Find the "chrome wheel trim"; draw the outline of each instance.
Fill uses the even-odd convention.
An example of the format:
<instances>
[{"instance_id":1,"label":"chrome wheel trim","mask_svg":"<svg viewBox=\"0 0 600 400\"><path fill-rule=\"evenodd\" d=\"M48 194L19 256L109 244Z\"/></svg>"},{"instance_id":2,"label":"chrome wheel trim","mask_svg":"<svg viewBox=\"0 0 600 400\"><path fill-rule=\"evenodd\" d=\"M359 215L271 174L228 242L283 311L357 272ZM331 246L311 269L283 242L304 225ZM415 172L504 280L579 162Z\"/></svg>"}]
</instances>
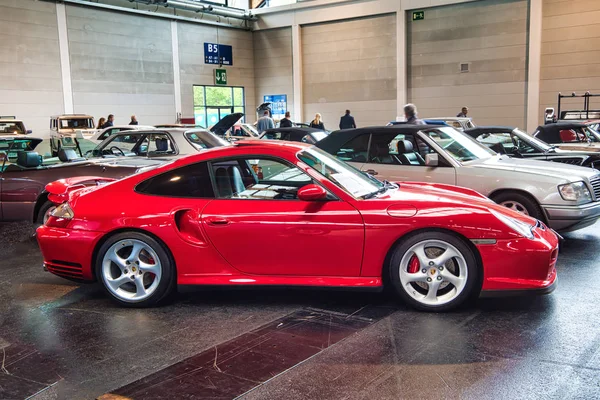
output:
<instances>
[{"instance_id":1,"label":"chrome wheel trim","mask_svg":"<svg viewBox=\"0 0 600 400\"><path fill-rule=\"evenodd\" d=\"M160 283L162 275L162 266L159 257L149 244L137 239L124 239L113 244L103 256L101 273L103 281L110 292L122 301L131 302L137 302L145 300L155 292Z\"/></svg>"},{"instance_id":2,"label":"chrome wheel trim","mask_svg":"<svg viewBox=\"0 0 600 400\"><path fill-rule=\"evenodd\" d=\"M438 306L449 303L459 296L466 286L468 275L467 263L461 252L454 246L442 240L428 239L415 244L404 254L400 262L399 269L401 286L407 294L420 303L431 306ZM418 271L414 273L408 272L413 255L417 258L419 265ZM427 253L426 249L438 249L443 251L436 257L432 258ZM458 275L449 270L450 262L453 266ZM426 289L426 293L421 292Z\"/></svg>"},{"instance_id":3,"label":"chrome wheel trim","mask_svg":"<svg viewBox=\"0 0 600 400\"><path fill-rule=\"evenodd\" d=\"M525 215L529 215L529 214L526 207L522 204L516 201L510 200L506 200L508 201L501 202L500 205L501 205Z\"/></svg>"},{"instance_id":4,"label":"chrome wheel trim","mask_svg":"<svg viewBox=\"0 0 600 400\"><path fill-rule=\"evenodd\" d=\"M43 222L44 226L50 217L52 213L56 208L56 206L51 206L44 214L42 220L42 224Z\"/></svg>"}]
</instances>

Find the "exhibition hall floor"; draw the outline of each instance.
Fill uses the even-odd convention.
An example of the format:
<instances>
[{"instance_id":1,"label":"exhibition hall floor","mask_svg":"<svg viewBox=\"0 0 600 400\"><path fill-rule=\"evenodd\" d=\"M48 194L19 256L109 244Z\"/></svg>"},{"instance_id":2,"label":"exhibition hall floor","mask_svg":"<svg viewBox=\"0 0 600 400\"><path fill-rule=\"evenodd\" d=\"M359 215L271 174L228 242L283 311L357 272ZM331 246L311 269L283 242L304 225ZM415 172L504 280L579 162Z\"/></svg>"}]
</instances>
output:
<instances>
[{"instance_id":1,"label":"exhibition hall floor","mask_svg":"<svg viewBox=\"0 0 600 400\"><path fill-rule=\"evenodd\" d=\"M293 289L197 289L179 294L165 306L151 309L125 309L117 306L106 297L99 285L78 285L42 271L42 258L35 241L28 238L28 230L17 224L0 224L0 399L100 398L105 399L194 398L293 399L503 398L600 398L600 314L596 308L600 301L600 224L565 236L558 262L559 281L556 291L548 296L510 299L485 299L453 313L431 314L415 311L381 293Z\"/></svg>"}]
</instances>

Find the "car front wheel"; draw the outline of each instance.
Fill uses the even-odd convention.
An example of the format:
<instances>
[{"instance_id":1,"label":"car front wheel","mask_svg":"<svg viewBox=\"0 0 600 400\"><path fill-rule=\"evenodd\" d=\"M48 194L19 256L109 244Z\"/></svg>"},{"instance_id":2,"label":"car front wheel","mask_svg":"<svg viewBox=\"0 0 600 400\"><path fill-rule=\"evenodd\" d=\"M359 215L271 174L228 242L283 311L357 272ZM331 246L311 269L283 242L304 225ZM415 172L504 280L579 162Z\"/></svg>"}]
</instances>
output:
<instances>
[{"instance_id":1,"label":"car front wheel","mask_svg":"<svg viewBox=\"0 0 600 400\"><path fill-rule=\"evenodd\" d=\"M472 296L477 288L479 273L476 258L469 246L461 239L449 233L433 231L419 233L401 242L394 251L389 265L390 279L397 293L406 303L420 310L437 312L450 310L457 307Z\"/></svg>"},{"instance_id":2,"label":"car front wheel","mask_svg":"<svg viewBox=\"0 0 600 400\"><path fill-rule=\"evenodd\" d=\"M537 203L526 195L516 192L503 192L493 196L492 200L501 205L513 210L540 220L544 220L543 212Z\"/></svg>"},{"instance_id":3,"label":"car front wheel","mask_svg":"<svg viewBox=\"0 0 600 400\"><path fill-rule=\"evenodd\" d=\"M123 306L138 307L145 307L154 305L158 303L174 290L176 279L174 266L170 256L160 243L150 236L136 232L124 232L109 238L99 249L96 261L96 275L111 298Z\"/></svg>"}]
</instances>

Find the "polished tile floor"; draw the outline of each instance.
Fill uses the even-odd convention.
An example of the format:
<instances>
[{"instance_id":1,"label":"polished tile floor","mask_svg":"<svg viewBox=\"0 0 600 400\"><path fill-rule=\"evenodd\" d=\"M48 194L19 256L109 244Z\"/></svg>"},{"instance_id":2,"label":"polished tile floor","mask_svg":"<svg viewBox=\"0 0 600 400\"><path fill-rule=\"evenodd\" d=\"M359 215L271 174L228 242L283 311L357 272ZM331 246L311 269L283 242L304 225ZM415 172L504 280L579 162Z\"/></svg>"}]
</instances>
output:
<instances>
[{"instance_id":1,"label":"polished tile floor","mask_svg":"<svg viewBox=\"0 0 600 400\"><path fill-rule=\"evenodd\" d=\"M201 290L179 294L172 303L159 308L143 310L118 308L108 300L97 285L78 285L42 272L40 254L34 241L27 240L27 230L11 224L0 227L0 399L94 399L220 398L269 399L407 399L428 398L519 399L600 399L600 287L600 224L568 235L559 255L559 288L549 296L532 298L481 300L475 305L449 314L418 313L377 293L294 290Z\"/></svg>"}]
</instances>

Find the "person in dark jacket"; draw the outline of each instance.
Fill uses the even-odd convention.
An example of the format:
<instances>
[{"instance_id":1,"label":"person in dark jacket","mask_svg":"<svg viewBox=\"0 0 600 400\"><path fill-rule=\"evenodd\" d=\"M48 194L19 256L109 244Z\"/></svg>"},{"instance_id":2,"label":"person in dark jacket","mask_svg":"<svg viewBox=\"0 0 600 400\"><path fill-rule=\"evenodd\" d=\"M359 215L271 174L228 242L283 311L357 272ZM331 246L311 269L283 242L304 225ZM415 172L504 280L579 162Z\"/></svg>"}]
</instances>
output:
<instances>
[{"instance_id":1,"label":"person in dark jacket","mask_svg":"<svg viewBox=\"0 0 600 400\"><path fill-rule=\"evenodd\" d=\"M280 120L279 125L282 128L293 127L293 124L290 118L291 116L290 112L288 111L287 111L284 118Z\"/></svg>"},{"instance_id":2,"label":"person in dark jacket","mask_svg":"<svg viewBox=\"0 0 600 400\"><path fill-rule=\"evenodd\" d=\"M417 117L417 109L415 105L410 103L404 106L404 110L406 119L407 119L406 123L408 124L415 125L425 125L425 122Z\"/></svg>"},{"instance_id":3,"label":"person in dark jacket","mask_svg":"<svg viewBox=\"0 0 600 400\"><path fill-rule=\"evenodd\" d=\"M464 106L466 107L462 107L462 109L460 113L455 117L459 118L466 118L468 113L468 107Z\"/></svg>"},{"instance_id":4,"label":"person in dark jacket","mask_svg":"<svg viewBox=\"0 0 600 400\"><path fill-rule=\"evenodd\" d=\"M312 122L311 120L310 127L313 128L323 130L325 129L324 126L323 122L321 120L321 114L319 113L318 112L315 116L315 118Z\"/></svg>"},{"instance_id":5,"label":"person in dark jacket","mask_svg":"<svg viewBox=\"0 0 600 400\"><path fill-rule=\"evenodd\" d=\"M114 116L113 114L109 114L107 120L102 127L103 129L105 128L112 127L113 125L114 120Z\"/></svg>"},{"instance_id":6,"label":"person in dark jacket","mask_svg":"<svg viewBox=\"0 0 600 400\"><path fill-rule=\"evenodd\" d=\"M137 119L135 115L133 115L131 116L131 120L129 124L130 125L138 125L138 123Z\"/></svg>"},{"instance_id":7,"label":"person in dark jacket","mask_svg":"<svg viewBox=\"0 0 600 400\"><path fill-rule=\"evenodd\" d=\"M353 116L350 115L350 110L345 110L345 115L340 118L339 128L342 129L350 129L355 128L357 127Z\"/></svg>"}]
</instances>

